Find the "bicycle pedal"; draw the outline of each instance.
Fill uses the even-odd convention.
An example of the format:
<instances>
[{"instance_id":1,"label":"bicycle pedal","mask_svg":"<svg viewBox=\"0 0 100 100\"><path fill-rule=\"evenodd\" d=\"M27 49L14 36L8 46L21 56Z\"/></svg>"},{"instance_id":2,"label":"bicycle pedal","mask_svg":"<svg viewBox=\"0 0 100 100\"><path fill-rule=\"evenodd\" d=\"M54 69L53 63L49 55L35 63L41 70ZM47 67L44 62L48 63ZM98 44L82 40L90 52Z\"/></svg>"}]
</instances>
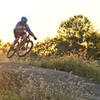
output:
<instances>
[{"instance_id":1,"label":"bicycle pedal","mask_svg":"<svg viewBox=\"0 0 100 100\"><path fill-rule=\"evenodd\" d=\"M26 48L24 47L22 47L22 50L26 50Z\"/></svg>"}]
</instances>

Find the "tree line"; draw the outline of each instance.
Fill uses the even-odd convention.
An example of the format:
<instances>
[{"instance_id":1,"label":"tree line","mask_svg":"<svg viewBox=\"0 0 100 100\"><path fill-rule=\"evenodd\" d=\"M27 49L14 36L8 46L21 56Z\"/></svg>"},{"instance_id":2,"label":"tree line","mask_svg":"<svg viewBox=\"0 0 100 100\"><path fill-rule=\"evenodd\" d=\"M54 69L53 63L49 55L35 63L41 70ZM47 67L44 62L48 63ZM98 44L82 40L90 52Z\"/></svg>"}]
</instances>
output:
<instances>
[{"instance_id":1,"label":"tree line","mask_svg":"<svg viewBox=\"0 0 100 100\"><path fill-rule=\"evenodd\" d=\"M91 57L95 59L98 59L99 58L100 46L100 33L96 30L95 30L93 25L89 19L85 16L80 14L81 15L76 15L71 17L67 20L62 21L59 26L59 29L57 31L58 34L53 38L48 38L43 41L45 42L37 42L34 47L34 52L38 55L43 55L48 56L57 55L61 56L66 55L70 55L72 53L76 54L80 56L81 54L81 56L85 55L85 57L89 58Z\"/></svg>"},{"instance_id":2,"label":"tree line","mask_svg":"<svg viewBox=\"0 0 100 100\"><path fill-rule=\"evenodd\" d=\"M80 14L81 15L76 15L71 17L67 20L62 21L59 26L59 29L57 31L57 35L55 37L51 38L47 38L42 42L38 42L34 44L34 47L32 51L33 54L41 56L59 56L70 55L71 53L76 54L79 56L84 56L88 58L99 59L100 53L100 33L96 30L95 30L93 25L89 19L85 16ZM2 41L0 41L0 50L1 50L5 53L6 53L8 48L11 44L9 42L5 44L2 43Z\"/></svg>"}]
</instances>

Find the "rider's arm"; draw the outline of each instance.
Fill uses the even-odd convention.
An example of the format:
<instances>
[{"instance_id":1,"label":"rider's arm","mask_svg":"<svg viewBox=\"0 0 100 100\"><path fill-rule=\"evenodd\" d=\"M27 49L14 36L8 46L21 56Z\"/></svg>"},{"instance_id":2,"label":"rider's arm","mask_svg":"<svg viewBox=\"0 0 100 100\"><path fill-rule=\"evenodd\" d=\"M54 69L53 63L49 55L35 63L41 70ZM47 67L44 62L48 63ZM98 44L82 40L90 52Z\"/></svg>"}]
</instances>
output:
<instances>
[{"instance_id":1,"label":"rider's arm","mask_svg":"<svg viewBox=\"0 0 100 100\"><path fill-rule=\"evenodd\" d=\"M33 35L33 37L36 41L37 39L33 32L31 31L29 33L32 37Z\"/></svg>"},{"instance_id":2,"label":"rider's arm","mask_svg":"<svg viewBox=\"0 0 100 100\"><path fill-rule=\"evenodd\" d=\"M26 29L28 33L32 36L33 36L33 37L36 41L37 39L34 34L30 29L28 25L26 23Z\"/></svg>"}]
</instances>

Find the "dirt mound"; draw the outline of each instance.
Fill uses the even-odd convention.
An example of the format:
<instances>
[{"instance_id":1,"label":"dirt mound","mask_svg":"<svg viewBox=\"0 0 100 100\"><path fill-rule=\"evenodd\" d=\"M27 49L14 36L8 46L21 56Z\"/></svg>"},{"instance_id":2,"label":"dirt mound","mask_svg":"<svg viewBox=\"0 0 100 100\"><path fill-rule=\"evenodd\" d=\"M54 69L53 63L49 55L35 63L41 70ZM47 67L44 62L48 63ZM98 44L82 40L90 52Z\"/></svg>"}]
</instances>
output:
<instances>
[{"instance_id":1,"label":"dirt mound","mask_svg":"<svg viewBox=\"0 0 100 100\"><path fill-rule=\"evenodd\" d=\"M48 86L49 84L49 87L55 90L58 88L59 84L63 86L64 87L68 87L71 83L71 88L73 88L81 92L82 90L84 94L86 92L87 92L92 95L91 97L90 95L89 100L100 100L100 84L99 84L92 82L85 78L74 75L71 72L69 73L61 71L54 70L42 68L32 66L24 64L21 64L13 62L0 62L0 70L1 72L18 73L16 74L20 73L19 74L21 73L25 75L23 76L27 79L30 75L31 77L31 78L36 80L39 85L41 81L42 80L45 84L45 86ZM87 98L86 100L88 100Z\"/></svg>"}]
</instances>

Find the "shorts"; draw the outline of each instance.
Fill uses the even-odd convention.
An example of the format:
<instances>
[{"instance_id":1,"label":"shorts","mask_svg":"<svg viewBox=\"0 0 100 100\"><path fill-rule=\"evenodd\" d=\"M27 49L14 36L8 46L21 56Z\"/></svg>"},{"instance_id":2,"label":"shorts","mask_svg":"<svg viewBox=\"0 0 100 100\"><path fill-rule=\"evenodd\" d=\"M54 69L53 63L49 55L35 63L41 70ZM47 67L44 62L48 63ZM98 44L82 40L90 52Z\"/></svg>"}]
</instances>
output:
<instances>
[{"instance_id":1,"label":"shorts","mask_svg":"<svg viewBox=\"0 0 100 100\"><path fill-rule=\"evenodd\" d=\"M16 39L25 35L27 35L27 33L23 31L20 31L15 28L14 31L14 35L15 39Z\"/></svg>"}]
</instances>

